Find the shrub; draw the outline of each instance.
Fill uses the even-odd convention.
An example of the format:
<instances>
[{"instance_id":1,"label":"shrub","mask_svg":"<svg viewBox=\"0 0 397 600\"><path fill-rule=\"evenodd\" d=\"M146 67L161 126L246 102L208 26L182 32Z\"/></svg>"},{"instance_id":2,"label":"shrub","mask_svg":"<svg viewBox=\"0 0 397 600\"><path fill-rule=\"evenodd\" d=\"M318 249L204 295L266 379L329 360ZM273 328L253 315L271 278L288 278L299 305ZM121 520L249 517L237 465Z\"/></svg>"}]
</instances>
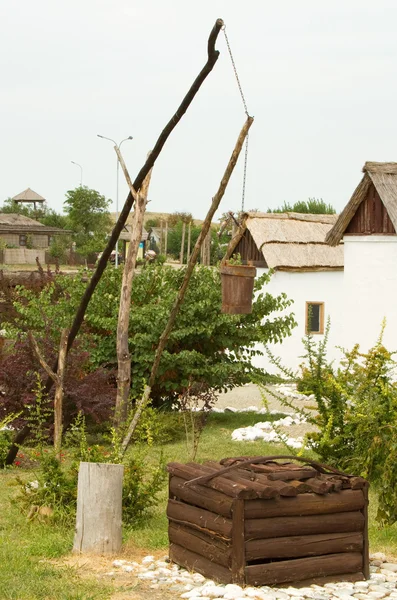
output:
<instances>
[{"instance_id":1,"label":"shrub","mask_svg":"<svg viewBox=\"0 0 397 600\"><path fill-rule=\"evenodd\" d=\"M396 434L397 412L397 387L395 372L397 364L394 358L395 353L386 349L383 344L383 324L381 333L375 345L366 353L362 353L356 344L351 351L342 350L343 357L338 368L327 362L326 354L329 326L324 340L316 345L310 336L305 339L306 359L298 385L300 389L314 394L318 411L318 417L311 420L319 426L319 431L308 435L308 444L323 460L344 470L367 478L379 492L378 518L381 522L391 524L397 520L397 449Z\"/></svg>"}]
</instances>

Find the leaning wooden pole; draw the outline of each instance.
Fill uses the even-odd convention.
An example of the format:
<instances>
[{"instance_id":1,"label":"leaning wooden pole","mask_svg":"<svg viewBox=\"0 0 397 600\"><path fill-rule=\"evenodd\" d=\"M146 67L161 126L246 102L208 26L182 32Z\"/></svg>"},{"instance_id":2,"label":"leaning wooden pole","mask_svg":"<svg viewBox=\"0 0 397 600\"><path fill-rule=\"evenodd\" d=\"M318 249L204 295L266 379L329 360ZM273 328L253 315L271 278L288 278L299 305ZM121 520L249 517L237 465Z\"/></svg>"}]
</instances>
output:
<instances>
[{"instance_id":1,"label":"leaning wooden pole","mask_svg":"<svg viewBox=\"0 0 397 600\"><path fill-rule=\"evenodd\" d=\"M143 394L137 405L135 413L122 444L122 452L125 453L139 420L141 414L148 402L158 369L163 351L165 347L175 322L178 313L183 300L204 240L210 228L212 219L215 213L218 208L236 164L248 132L253 122L253 117L248 117L239 135L237 142L227 166L217 192L212 200L211 206L204 221L203 225L186 269L183 281L173 305L167 324L160 338L148 383L145 387Z\"/></svg>"},{"instance_id":2,"label":"leaning wooden pole","mask_svg":"<svg viewBox=\"0 0 397 600\"><path fill-rule=\"evenodd\" d=\"M209 37L207 46L208 56L206 63L198 75L178 108L161 133L150 155L136 177L133 186L135 190L139 191L144 180L157 159L168 138L187 110L205 80L212 70L220 54L215 48L217 38L224 24L223 19L217 19ZM126 222L134 201L131 193L129 193L123 208L115 225L107 245L100 258L96 269L86 288L75 316L68 338L67 350L70 349L81 327L87 307L107 265L109 257L114 249L121 232ZM19 446L29 434L31 428L27 425L17 433L11 446L6 459L6 464L12 464L19 450ZM52 378L48 378L45 385L46 393L50 390L53 384ZM53 371L57 372L57 363L53 366Z\"/></svg>"},{"instance_id":3,"label":"leaning wooden pole","mask_svg":"<svg viewBox=\"0 0 397 600\"><path fill-rule=\"evenodd\" d=\"M132 284L134 279L139 246L142 236L144 215L147 203L148 193L152 170L150 170L143 183L140 192L136 194L125 163L118 147L114 146L116 152L131 193L135 198L135 208L133 216L131 236L123 272L117 330L117 357L118 361L117 390L115 413L115 421L116 427L120 427L126 421L128 412L128 401L131 379L131 358L128 341L129 337L129 317L130 313Z\"/></svg>"}]
</instances>

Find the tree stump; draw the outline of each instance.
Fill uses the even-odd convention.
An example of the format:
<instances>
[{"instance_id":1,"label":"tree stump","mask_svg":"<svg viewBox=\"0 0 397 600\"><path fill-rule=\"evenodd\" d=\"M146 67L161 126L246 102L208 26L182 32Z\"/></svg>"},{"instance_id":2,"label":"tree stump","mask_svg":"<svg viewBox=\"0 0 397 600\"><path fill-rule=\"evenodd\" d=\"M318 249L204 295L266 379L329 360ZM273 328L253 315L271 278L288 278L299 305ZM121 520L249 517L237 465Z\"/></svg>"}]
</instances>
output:
<instances>
[{"instance_id":1,"label":"tree stump","mask_svg":"<svg viewBox=\"0 0 397 600\"><path fill-rule=\"evenodd\" d=\"M88 552L100 554L116 553L121 549L122 541L122 501L123 465L114 464L94 463L81 462L78 477L78 489L76 523L76 529L73 548L73 552Z\"/></svg>"}]
</instances>

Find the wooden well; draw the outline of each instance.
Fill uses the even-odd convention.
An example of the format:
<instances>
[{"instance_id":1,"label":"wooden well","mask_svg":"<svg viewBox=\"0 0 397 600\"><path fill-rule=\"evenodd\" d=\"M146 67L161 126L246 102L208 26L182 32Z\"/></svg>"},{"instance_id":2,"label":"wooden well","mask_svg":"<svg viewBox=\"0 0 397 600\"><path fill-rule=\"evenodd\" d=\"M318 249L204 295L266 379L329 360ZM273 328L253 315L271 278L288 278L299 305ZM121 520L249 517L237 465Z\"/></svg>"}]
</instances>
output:
<instances>
[{"instance_id":1,"label":"wooden well","mask_svg":"<svg viewBox=\"0 0 397 600\"><path fill-rule=\"evenodd\" d=\"M222 312L230 314L248 314L252 312L252 299L253 295L254 279L256 275L256 268L249 265L231 265L227 264L220 267L222 288Z\"/></svg>"},{"instance_id":2,"label":"wooden well","mask_svg":"<svg viewBox=\"0 0 397 600\"><path fill-rule=\"evenodd\" d=\"M245 458L227 459L220 462L209 461L202 465L193 463L184 464L170 463L168 469L170 476L167 514L169 523L170 559L176 563L221 583L235 583L254 586L269 585L324 583L337 580L354 581L369 578L368 532L367 527L368 483L363 479L327 469L310 461L303 465L290 461L270 461L265 457Z\"/></svg>"}]
</instances>

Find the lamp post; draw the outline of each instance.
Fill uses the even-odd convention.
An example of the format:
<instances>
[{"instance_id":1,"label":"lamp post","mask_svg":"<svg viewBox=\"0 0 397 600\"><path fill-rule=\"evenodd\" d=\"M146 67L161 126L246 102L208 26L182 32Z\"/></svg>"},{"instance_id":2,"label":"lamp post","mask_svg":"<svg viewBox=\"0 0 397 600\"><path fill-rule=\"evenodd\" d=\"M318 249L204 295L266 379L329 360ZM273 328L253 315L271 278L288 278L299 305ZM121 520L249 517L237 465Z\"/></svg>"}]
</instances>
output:
<instances>
[{"instance_id":1,"label":"lamp post","mask_svg":"<svg viewBox=\"0 0 397 600\"><path fill-rule=\"evenodd\" d=\"M83 171L82 166L78 163L74 161L71 161L71 163L79 167L80 169L80 187L82 187L83 177Z\"/></svg>"},{"instance_id":2,"label":"lamp post","mask_svg":"<svg viewBox=\"0 0 397 600\"><path fill-rule=\"evenodd\" d=\"M119 214L118 209L119 187L119 160L117 156L116 179L116 222L118 219ZM98 134L97 133L97 137L110 141L119 149L124 141L131 140L134 138L129 136L121 141L118 145L114 139ZM118 240L117 238L115 250L116 252L115 259L115 267L118 267Z\"/></svg>"}]
</instances>

